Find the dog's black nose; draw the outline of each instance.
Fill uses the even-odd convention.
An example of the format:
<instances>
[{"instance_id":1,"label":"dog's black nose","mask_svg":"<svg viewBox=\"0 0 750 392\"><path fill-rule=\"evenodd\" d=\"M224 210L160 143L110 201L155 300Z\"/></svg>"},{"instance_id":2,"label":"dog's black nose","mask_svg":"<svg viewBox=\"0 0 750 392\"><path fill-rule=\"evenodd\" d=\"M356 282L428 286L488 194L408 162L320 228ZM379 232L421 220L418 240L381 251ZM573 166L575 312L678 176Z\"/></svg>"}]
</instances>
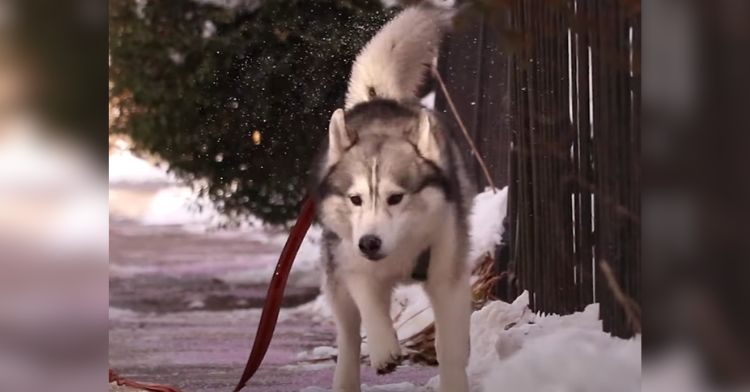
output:
<instances>
[{"instance_id":1,"label":"dog's black nose","mask_svg":"<svg viewBox=\"0 0 750 392\"><path fill-rule=\"evenodd\" d=\"M382 242L380 238L374 235L365 235L360 238L359 243L359 248L363 254L371 258L378 255L378 253L380 250Z\"/></svg>"}]
</instances>

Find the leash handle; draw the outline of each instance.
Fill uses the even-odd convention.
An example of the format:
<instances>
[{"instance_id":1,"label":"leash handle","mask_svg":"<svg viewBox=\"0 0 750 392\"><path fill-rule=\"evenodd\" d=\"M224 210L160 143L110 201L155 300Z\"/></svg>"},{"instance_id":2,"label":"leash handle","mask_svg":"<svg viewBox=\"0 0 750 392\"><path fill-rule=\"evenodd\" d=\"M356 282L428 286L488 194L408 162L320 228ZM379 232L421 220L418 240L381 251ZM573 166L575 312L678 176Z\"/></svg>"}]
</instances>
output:
<instances>
[{"instance_id":1,"label":"leash handle","mask_svg":"<svg viewBox=\"0 0 750 392\"><path fill-rule=\"evenodd\" d=\"M240 380L233 392L239 392L246 384L258 369L269 347L278 318L284 291L291 267L301 244L313 220L315 209L315 203L309 195L304 198L300 212L296 222L292 229L283 249L268 288L265 302L251 351Z\"/></svg>"},{"instance_id":2,"label":"leash handle","mask_svg":"<svg viewBox=\"0 0 750 392\"><path fill-rule=\"evenodd\" d=\"M173 387L164 385L146 383L142 383L134 381L121 377L115 372L111 369L109 369L109 383L115 383L119 386L125 386L151 392L180 392L179 390Z\"/></svg>"}]
</instances>

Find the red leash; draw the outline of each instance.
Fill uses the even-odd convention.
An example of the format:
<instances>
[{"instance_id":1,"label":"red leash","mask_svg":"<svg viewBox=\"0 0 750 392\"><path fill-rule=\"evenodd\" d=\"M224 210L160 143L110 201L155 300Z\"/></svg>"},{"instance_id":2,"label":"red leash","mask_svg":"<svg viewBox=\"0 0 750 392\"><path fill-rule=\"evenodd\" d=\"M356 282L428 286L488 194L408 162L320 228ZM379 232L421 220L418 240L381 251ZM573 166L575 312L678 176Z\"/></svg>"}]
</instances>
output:
<instances>
[{"instance_id":1,"label":"red leash","mask_svg":"<svg viewBox=\"0 0 750 392\"><path fill-rule=\"evenodd\" d=\"M316 205L310 197L306 196L303 200L300 213L281 253L276 268L269 285L265 302L253 345L246 365L240 380L233 392L237 392L241 390L258 369L269 347L277 321L285 288L292 264L303 240L313 220ZM109 382L153 392L180 392L177 388L163 385L138 383L121 377L109 369Z\"/></svg>"},{"instance_id":2,"label":"red leash","mask_svg":"<svg viewBox=\"0 0 750 392\"><path fill-rule=\"evenodd\" d=\"M239 392L258 369L265 355L273 335L280 309L284 291L291 267L300 246L313 220L316 205L310 197L306 196L303 201L300 213L282 251L273 276L270 282L264 306L252 349L240 380L233 392Z\"/></svg>"}]
</instances>

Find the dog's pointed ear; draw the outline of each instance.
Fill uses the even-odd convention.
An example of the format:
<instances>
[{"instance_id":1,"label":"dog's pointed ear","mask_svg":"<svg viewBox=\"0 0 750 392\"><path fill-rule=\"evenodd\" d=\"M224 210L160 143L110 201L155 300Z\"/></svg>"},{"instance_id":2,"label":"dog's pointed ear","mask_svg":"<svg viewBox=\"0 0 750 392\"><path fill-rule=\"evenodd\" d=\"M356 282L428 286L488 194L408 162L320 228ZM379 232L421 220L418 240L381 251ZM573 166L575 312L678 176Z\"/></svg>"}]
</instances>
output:
<instances>
[{"instance_id":1,"label":"dog's pointed ear","mask_svg":"<svg viewBox=\"0 0 750 392\"><path fill-rule=\"evenodd\" d=\"M434 131L433 131L429 112L425 109L421 109L420 112L417 133L417 143L416 145L419 152L424 158L435 162L439 162L440 154L440 147Z\"/></svg>"},{"instance_id":2,"label":"dog's pointed ear","mask_svg":"<svg viewBox=\"0 0 750 392\"><path fill-rule=\"evenodd\" d=\"M345 123L344 110L339 108L332 115L329 126L329 143L327 165L330 167L339 161L345 150L353 144L352 136L348 131Z\"/></svg>"}]
</instances>

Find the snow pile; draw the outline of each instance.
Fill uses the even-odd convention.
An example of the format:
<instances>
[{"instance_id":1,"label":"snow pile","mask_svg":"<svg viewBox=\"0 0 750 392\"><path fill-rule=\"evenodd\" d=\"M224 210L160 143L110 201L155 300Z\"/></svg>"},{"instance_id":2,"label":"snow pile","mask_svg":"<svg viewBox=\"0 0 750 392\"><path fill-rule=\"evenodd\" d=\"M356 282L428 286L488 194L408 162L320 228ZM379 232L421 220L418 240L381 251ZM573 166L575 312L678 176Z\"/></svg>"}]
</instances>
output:
<instances>
[{"instance_id":1,"label":"snow pile","mask_svg":"<svg viewBox=\"0 0 750 392\"><path fill-rule=\"evenodd\" d=\"M109 177L110 193L117 192L130 186L151 185L152 194L144 211L137 215L137 220L146 225L181 225L188 229L199 230L204 230L228 223L227 218L220 214L206 198L201 198L196 190L182 184L162 166L137 156L130 150L127 143L123 142L117 145L117 149L109 154ZM243 227L257 228L262 224L258 219L248 218L243 221Z\"/></svg>"},{"instance_id":2,"label":"snow pile","mask_svg":"<svg viewBox=\"0 0 750 392\"><path fill-rule=\"evenodd\" d=\"M164 169L154 164L136 156L129 150L118 150L109 155L109 185L156 184L168 184L176 182L175 178Z\"/></svg>"},{"instance_id":3,"label":"snow pile","mask_svg":"<svg viewBox=\"0 0 750 392\"><path fill-rule=\"evenodd\" d=\"M153 197L150 202L148 207L140 220L144 225L180 225L195 229L211 223L217 223L219 214L213 208L210 204L200 203L196 200L196 196L194 190L189 187L177 186L171 186L160 189Z\"/></svg>"},{"instance_id":4,"label":"snow pile","mask_svg":"<svg viewBox=\"0 0 750 392\"><path fill-rule=\"evenodd\" d=\"M500 243L503 232L503 221L506 215L507 207L507 197L508 187L504 188L495 192L490 188L475 196L471 212L469 217L470 239L470 248L468 260L473 265L477 263L481 259L484 254L489 253L493 256L496 245Z\"/></svg>"},{"instance_id":5,"label":"snow pile","mask_svg":"<svg viewBox=\"0 0 750 392\"><path fill-rule=\"evenodd\" d=\"M119 144L117 149L109 154L110 213L115 216L129 218L146 225L178 225L190 230L201 231L216 227L226 222L226 218L219 214L205 198L199 198L196 190L182 184L162 166L139 157L129 150L125 142ZM249 224L255 225L256 221Z\"/></svg>"},{"instance_id":6,"label":"snow pile","mask_svg":"<svg viewBox=\"0 0 750 392\"><path fill-rule=\"evenodd\" d=\"M533 314L528 307L528 292L524 292L511 304L500 301L491 302L482 309L472 314L471 325L471 355L467 370L474 392L515 391L597 392L605 391L618 392L640 391L641 381L641 352L640 337L629 340L615 338L602 331L598 304L588 305L584 311L565 316ZM436 378L427 383L429 387L436 388L440 380Z\"/></svg>"},{"instance_id":7,"label":"snow pile","mask_svg":"<svg viewBox=\"0 0 750 392\"><path fill-rule=\"evenodd\" d=\"M611 337L603 332L583 329L568 328L534 339L530 339L519 352L503 362L495 363L489 374L482 382L480 391L492 392L501 384L505 390L514 391L608 392L636 392L641 390L641 353L639 340L627 341Z\"/></svg>"},{"instance_id":8,"label":"snow pile","mask_svg":"<svg viewBox=\"0 0 750 392\"><path fill-rule=\"evenodd\" d=\"M470 331L471 337L471 351L469 367L474 375L484 374L499 355L503 359L521 346L519 333L523 327L511 328L515 326L526 325L533 320L534 314L528 309L528 293L524 292L513 303L509 304L502 301L493 301L482 309L472 314ZM496 347L496 343L500 343L502 347ZM501 348L502 352L496 350Z\"/></svg>"},{"instance_id":9,"label":"snow pile","mask_svg":"<svg viewBox=\"0 0 750 392\"><path fill-rule=\"evenodd\" d=\"M252 216L243 217L238 222L234 222L226 216L220 213L206 197L201 197L195 189L187 186L165 186L156 190L148 201L147 207L136 219L144 225L167 225L180 226L187 231L200 233L224 227L224 232L245 237L249 240L270 243L283 243L286 236L279 233L275 234L268 230L260 219Z\"/></svg>"}]
</instances>

